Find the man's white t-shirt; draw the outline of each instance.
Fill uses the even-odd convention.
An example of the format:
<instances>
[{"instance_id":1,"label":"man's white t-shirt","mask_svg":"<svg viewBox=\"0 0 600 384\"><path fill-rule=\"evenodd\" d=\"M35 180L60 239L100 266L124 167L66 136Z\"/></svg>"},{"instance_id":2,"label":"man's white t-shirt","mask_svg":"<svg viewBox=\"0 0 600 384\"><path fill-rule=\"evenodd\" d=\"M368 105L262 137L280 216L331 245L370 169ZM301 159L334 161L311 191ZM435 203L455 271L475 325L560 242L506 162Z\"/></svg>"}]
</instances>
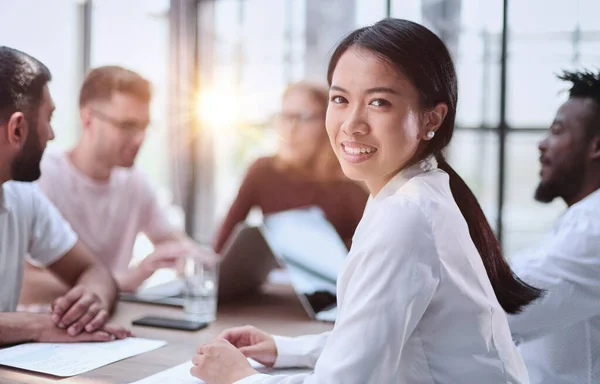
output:
<instances>
[{"instance_id":1,"label":"man's white t-shirt","mask_svg":"<svg viewBox=\"0 0 600 384\"><path fill-rule=\"evenodd\" d=\"M55 262L67 253L76 244L77 236L58 211L39 189L35 184L10 181L0 185L0 312L11 312L16 310L22 283L24 263L27 257L36 265L47 266Z\"/></svg>"}]
</instances>

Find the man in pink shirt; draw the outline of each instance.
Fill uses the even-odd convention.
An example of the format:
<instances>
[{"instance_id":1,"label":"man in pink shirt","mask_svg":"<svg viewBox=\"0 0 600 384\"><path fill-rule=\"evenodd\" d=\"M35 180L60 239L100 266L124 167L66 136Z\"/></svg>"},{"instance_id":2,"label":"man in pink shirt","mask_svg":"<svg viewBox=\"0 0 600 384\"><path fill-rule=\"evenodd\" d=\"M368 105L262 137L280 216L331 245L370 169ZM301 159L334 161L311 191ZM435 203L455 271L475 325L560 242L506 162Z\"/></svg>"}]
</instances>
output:
<instances>
[{"instance_id":1,"label":"man in pink shirt","mask_svg":"<svg viewBox=\"0 0 600 384\"><path fill-rule=\"evenodd\" d=\"M79 101L82 136L74 148L66 152L50 152L44 155L41 166L43 172L38 184L71 225L81 239L112 272L122 291L134 291L159 268L174 268L181 259L191 253L199 254L209 261L217 258L210 250L200 248L183 233L170 224L164 207L159 204L155 190L145 175L134 167L135 159L144 140L150 119L151 84L135 72L116 66L104 66L92 70L86 77L81 89ZM135 240L139 232L148 235L156 250L135 267L129 267Z\"/></svg>"}]
</instances>

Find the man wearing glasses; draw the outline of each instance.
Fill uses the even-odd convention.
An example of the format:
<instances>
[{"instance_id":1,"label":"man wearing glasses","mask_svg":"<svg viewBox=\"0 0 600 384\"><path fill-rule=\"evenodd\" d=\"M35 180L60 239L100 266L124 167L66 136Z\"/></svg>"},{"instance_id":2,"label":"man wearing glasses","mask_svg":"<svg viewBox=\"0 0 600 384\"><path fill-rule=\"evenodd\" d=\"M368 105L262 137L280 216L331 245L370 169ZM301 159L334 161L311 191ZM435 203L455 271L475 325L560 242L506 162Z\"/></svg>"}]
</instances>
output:
<instances>
[{"instance_id":1,"label":"man wearing glasses","mask_svg":"<svg viewBox=\"0 0 600 384\"><path fill-rule=\"evenodd\" d=\"M155 190L145 175L134 167L136 157L145 137L150 120L151 84L135 72L116 66L104 66L91 70L86 77L80 92L79 103L82 135L72 151L47 153L42 160L42 176L39 182L41 188L69 222L83 241L112 272L121 290L130 292L135 290L159 268L174 268L181 259L191 253L198 254L210 261L217 257L210 251L199 248L183 233L170 224L165 208L159 204ZM136 266L130 267L134 243L138 233L144 233L155 246L155 250ZM29 273L41 273L33 268L29 268Z\"/></svg>"}]
</instances>

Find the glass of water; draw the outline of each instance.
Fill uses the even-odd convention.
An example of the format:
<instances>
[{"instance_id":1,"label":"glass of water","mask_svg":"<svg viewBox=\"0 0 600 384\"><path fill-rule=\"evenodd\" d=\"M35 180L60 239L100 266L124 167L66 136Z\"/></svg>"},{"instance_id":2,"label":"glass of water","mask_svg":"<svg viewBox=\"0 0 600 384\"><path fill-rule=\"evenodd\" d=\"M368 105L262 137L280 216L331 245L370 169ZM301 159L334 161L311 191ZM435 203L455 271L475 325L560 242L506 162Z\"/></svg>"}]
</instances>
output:
<instances>
[{"instance_id":1,"label":"glass of water","mask_svg":"<svg viewBox=\"0 0 600 384\"><path fill-rule=\"evenodd\" d=\"M208 264L204 261L196 257L191 256L186 259L186 263L184 273L185 284L184 289L184 310L186 317L192 320L204 322L213 322L216 318L219 268L219 263L214 263Z\"/></svg>"}]
</instances>

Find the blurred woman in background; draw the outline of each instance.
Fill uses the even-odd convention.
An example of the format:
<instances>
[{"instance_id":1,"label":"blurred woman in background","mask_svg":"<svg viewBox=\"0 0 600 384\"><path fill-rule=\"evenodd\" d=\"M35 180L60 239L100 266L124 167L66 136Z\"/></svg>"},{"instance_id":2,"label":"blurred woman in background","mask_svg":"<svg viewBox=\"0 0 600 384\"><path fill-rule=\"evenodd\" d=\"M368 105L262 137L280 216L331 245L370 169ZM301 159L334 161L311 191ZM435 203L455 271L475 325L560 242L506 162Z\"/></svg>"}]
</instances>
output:
<instances>
[{"instance_id":1,"label":"blurred woman in background","mask_svg":"<svg viewBox=\"0 0 600 384\"><path fill-rule=\"evenodd\" d=\"M349 247L355 230L361 218L369 194L364 186L345 177L329 142L325 127L325 115L328 103L328 88L306 82L299 82L289 86L283 94L281 112L277 115L275 123L280 137L279 147L276 155L259 159L252 164L242 183L238 193L218 233L214 246L216 251L220 252L236 225L245 220L252 207L259 207L265 215L302 207L317 206L321 208L344 242Z\"/></svg>"}]
</instances>

